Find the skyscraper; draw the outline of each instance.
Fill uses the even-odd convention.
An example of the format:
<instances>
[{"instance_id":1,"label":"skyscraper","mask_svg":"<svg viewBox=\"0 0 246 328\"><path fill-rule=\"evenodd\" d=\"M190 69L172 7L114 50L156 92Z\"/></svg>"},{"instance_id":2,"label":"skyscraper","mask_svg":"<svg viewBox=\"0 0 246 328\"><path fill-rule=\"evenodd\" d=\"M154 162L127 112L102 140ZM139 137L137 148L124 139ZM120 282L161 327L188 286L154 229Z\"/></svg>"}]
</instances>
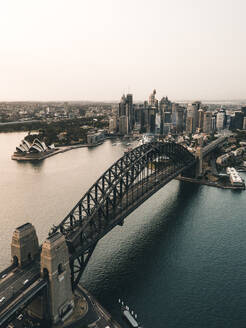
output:
<instances>
[{"instance_id":1,"label":"skyscraper","mask_svg":"<svg viewBox=\"0 0 246 328\"><path fill-rule=\"evenodd\" d=\"M226 115L225 110L221 109L220 110L217 114L216 123L217 130L220 131L224 129L226 124Z\"/></svg>"},{"instance_id":2,"label":"skyscraper","mask_svg":"<svg viewBox=\"0 0 246 328\"><path fill-rule=\"evenodd\" d=\"M184 129L184 112L185 108L181 106L178 105L176 108L175 114L176 116L176 128L177 132L182 132Z\"/></svg>"},{"instance_id":3,"label":"skyscraper","mask_svg":"<svg viewBox=\"0 0 246 328\"><path fill-rule=\"evenodd\" d=\"M125 119L125 118L121 120L121 123L119 121L119 127L121 127L122 128L120 134L123 131L127 131L127 134L132 132L134 125L135 121L135 117L133 103L133 95L131 94L127 94L127 96L123 95L119 104L118 115L120 120L121 117L125 117L128 119ZM127 130L125 127L123 130L122 125L123 124L122 122L127 122L128 125Z\"/></svg>"},{"instance_id":4,"label":"skyscraper","mask_svg":"<svg viewBox=\"0 0 246 328\"><path fill-rule=\"evenodd\" d=\"M124 115L126 115L126 98L124 94L123 95L119 104L118 116L120 117Z\"/></svg>"},{"instance_id":5,"label":"skyscraper","mask_svg":"<svg viewBox=\"0 0 246 328\"><path fill-rule=\"evenodd\" d=\"M186 126L186 132L189 133L194 133L198 127L198 110L199 110L201 106L201 102L200 101L196 101L191 104L188 105L187 109Z\"/></svg>"},{"instance_id":6,"label":"skyscraper","mask_svg":"<svg viewBox=\"0 0 246 328\"><path fill-rule=\"evenodd\" d=\"M205 112L204 113L204 118L203 127L203 131L204 133L208 133L208 134L212 133L212 112L208 111L207 111Z\"/></svg>"},{"instance_id":7,"label":"skyscraper","mask_svg":"<svg viewBox=\"0 0 246 328\"><path fill-rule=\"evenodd\" d=\"M129 126L128 129L130 133L133 129L135 121L134 109L133 104L133 95L131 94L127 94L126 99L126 103L127 113L126 113L128 117L128 124Z\"/></svg>"},{"instance_id":8,"label":"skyscraper","mask_svg":"<svg viewBox=\"0 0 246 328\"><path fill-rule=\"evenodd\" d=\"M156 105L156 101L155 94L156 96L156 92L155 88L151 94L150 93L149 100L149 105L153 107L157 106Z\"/></svg>"},{"instance_id":9,"label":"skyscraper","mask_svg":"<svg viewBox=\"0 0 246 328\"><path fill-rule=\"evenodd\" d=\"M204 115L204 110L200 108L198 111L198 127L201 133L203 131Z\"/></svg>"},{"instance_id":10,"label":"skyscraper","mask_svg":"<svg viewBox=\"0 0 246 328\"><path fill-rule=\"evenodd\" d=\"M125 115L124 115L120 117L119 120L119 134L122 135L127 135L129 133L128 126L128 117Z\"/></svg>"},{"instance_id":11,"label":"skyscraper","mask_svg":"<svg viewBox=\"0 0 246 328\"><path fill-rule=\"evenodd\" d=\"M171 101L169 101L168 97L163 97L160 102L159 105L159 110L161 118L161 124L160 133L162 134L166 134L170 132L172 125L172 105Z\"/></svg>"},{"instance_id":12,"label":"skyscraper","mask_svg":"<svg viewBox=\"0 0 246 328\"><path fill-rule=\"evenodd\" d=\"M237 111L236 110L235 115L233 119L233 129L242 129L243 127L243 123L244 117L243 112L239 111Z\"/></svg>"}]
</instances>

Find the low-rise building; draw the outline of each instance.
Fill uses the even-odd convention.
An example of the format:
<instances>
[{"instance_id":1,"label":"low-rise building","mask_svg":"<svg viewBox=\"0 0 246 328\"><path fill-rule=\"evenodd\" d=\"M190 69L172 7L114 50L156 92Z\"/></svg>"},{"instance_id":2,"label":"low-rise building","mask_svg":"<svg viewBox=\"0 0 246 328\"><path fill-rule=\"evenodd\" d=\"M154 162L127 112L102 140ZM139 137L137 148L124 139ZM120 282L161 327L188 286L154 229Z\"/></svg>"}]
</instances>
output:
<instances>
[{"instance_id":1,"label":"low-rise building","mask_svg":"<svg viewBox=\"0 0 246 328\"><path fill-rule=\"evenodd\" d=\"M235 168L231 167L227 167L226 171L229 176L231 184L234 186L244 186L244 182L238 173Z\"/></svg>"},{"instance_id":2,"label":"low-rise building","mask_svg":"<svg viewBox=\"0 0 246 328\"><path fill-rule=\"evenodd\" d=\"M219 166L224 166L228 165L230 160L234 157L232 153L227 153L229 154L224 154L220 156L216 159L216 164L221 165Z\"/></svg>"},{"instance_id":3,"label":"low-rise building","mask_svg":"<svg viewBox=\"0 0 246 328\"><path fill-rule=\"evenodd\" d=\"M87 135L87 143L90 145L96 145L100 143L102 143L105 138L104 132L101 131L96 133L91 133Z\"/></svg>"}]
</instances>

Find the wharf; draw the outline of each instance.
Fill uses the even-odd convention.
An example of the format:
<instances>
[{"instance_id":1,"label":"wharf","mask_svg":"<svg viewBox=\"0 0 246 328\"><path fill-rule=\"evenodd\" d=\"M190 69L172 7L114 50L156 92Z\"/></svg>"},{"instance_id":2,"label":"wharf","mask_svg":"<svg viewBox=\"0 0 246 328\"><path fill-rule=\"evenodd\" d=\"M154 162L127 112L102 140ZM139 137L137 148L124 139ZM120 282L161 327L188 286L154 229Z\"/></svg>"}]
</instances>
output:
<instances>
[{"instance_id":1,"label":"wharf","mask_svg":"<svg viewBox=\"0 0 246 328\"><path fill-rule=\"evenodd\" d=\"M78 144L80 145L66 146L65 146L53 149L49 151L44 152L44 153L32 154L20 155L16 153L14 153L11 157L12 160L23 161L38 161L43 160L49 157L72 150L78 148L88 147L88 144Z\"/></svg>"},{"instance_id":2,"label":"wharf","mask_svg":"<svg viewBox=\"0 0 246 328\"><path fill-rule=\"evenodd\" d=\"M179 176L175 178L176 180L188 182L194 183L202 185L206 185L223 189L241 190L245 190L245 186L239 186L225 185L221 183L217 182L208 181L199 179L184 177Z\"/></svg>"}]
</instances>

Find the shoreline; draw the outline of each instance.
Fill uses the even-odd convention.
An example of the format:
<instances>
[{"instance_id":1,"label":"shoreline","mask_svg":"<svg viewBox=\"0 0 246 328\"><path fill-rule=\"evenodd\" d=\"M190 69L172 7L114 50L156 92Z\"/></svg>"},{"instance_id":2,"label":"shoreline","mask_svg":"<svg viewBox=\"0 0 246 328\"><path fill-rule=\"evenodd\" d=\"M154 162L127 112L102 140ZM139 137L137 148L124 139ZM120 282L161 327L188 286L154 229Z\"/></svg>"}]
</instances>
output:
<instances>
[{"instance_id":1,"label":"shoreline","mask_svg":"<svg viewBox=\"0 0 246 328\"><path fill-rule=\"evenodd\" d=\"M222 189L240 190L245 190L245 186L235 186L225 185L215 182L200 180L193 178L183 177L180 176L175 178L175 179L181 181L193 183L215 187Z\"/></svg>"},{"instance_id":2,"label":"shoreline","mask_svg":"<svg viewBox=\"0 0 246 328\"><path fill-rule=\"evenodd\" d=\"M79 283L75 291L76 302L76 307L74 313L66 320L63 323L51 325L52 328L75 328L79 325L83 325L85 327L96 327L123 328L112 316L97 300L93 295L80 284Z\"/></svg>"},{"instance_id":3,"label":"shoreline","mask_svg":"<svg viewBox=\"0 0 246 328\"><path fill-rule=\"evenodd\" d=\"M79 144L64 146L60 146L48 151L44 153L34 153L22 155L15 152L14 153L11 157L12 160L21 161L40 161L55 155L79 148L84 148L86 147L91 148L96 147L103 144L105 140L111 139L113 138L107 137L105 139L93 144L85 143L87 144Z\"/></svg>"},{"instance_id":4,"label":"shoreline","mask_svg":"<svg viewBox=\"0 0 246 328\"><path fill-rule=\"evenodd\" d=\"M42 154L43 153L36 155L37 154L17 155L15 152L11 157L12 160L21 161L38 161L43 160L52 156L69 151L77 148L94 147L98 146L99 144L92 145L88 144L78 144L80 145L64 146L60 147L57 149L52 150L47 152L48 153Z\"/></svg>"}]
</instances>

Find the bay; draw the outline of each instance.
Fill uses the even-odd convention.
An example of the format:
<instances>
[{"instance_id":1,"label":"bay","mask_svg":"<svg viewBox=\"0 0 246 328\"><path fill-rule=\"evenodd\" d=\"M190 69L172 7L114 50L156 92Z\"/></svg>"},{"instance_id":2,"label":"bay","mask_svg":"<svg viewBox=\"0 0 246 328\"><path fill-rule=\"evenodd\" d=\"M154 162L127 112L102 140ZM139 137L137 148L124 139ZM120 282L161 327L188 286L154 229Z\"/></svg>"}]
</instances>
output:
<instances>
[{"instance_id":1,"label":"bay","mask_svg":"<svg viewBox=\"0 0 246 328\"><path fill-rule=\"evenodd\" d=\"M234 191L190 184L173 180L127 217L123 226L115 228L99 242L82 278L83 285L121 322L118 298L122 299L136 312L143 327L188 327L231 327L244 328L246 321L245 307L246 303L246 250L245 191ZM122 155L127 146L123 143L108 140L96 148L82 148L56 155L38 163L24 163L13 161L9 158L26 133L0 133L0 247L1 251L0 270L10 263L10 246L12 234L16 227L26 222L31 222L36 228L40 243L45 240L50 228L62 220L75 204L103 172Z\"/></svg>"}]
</instances>

